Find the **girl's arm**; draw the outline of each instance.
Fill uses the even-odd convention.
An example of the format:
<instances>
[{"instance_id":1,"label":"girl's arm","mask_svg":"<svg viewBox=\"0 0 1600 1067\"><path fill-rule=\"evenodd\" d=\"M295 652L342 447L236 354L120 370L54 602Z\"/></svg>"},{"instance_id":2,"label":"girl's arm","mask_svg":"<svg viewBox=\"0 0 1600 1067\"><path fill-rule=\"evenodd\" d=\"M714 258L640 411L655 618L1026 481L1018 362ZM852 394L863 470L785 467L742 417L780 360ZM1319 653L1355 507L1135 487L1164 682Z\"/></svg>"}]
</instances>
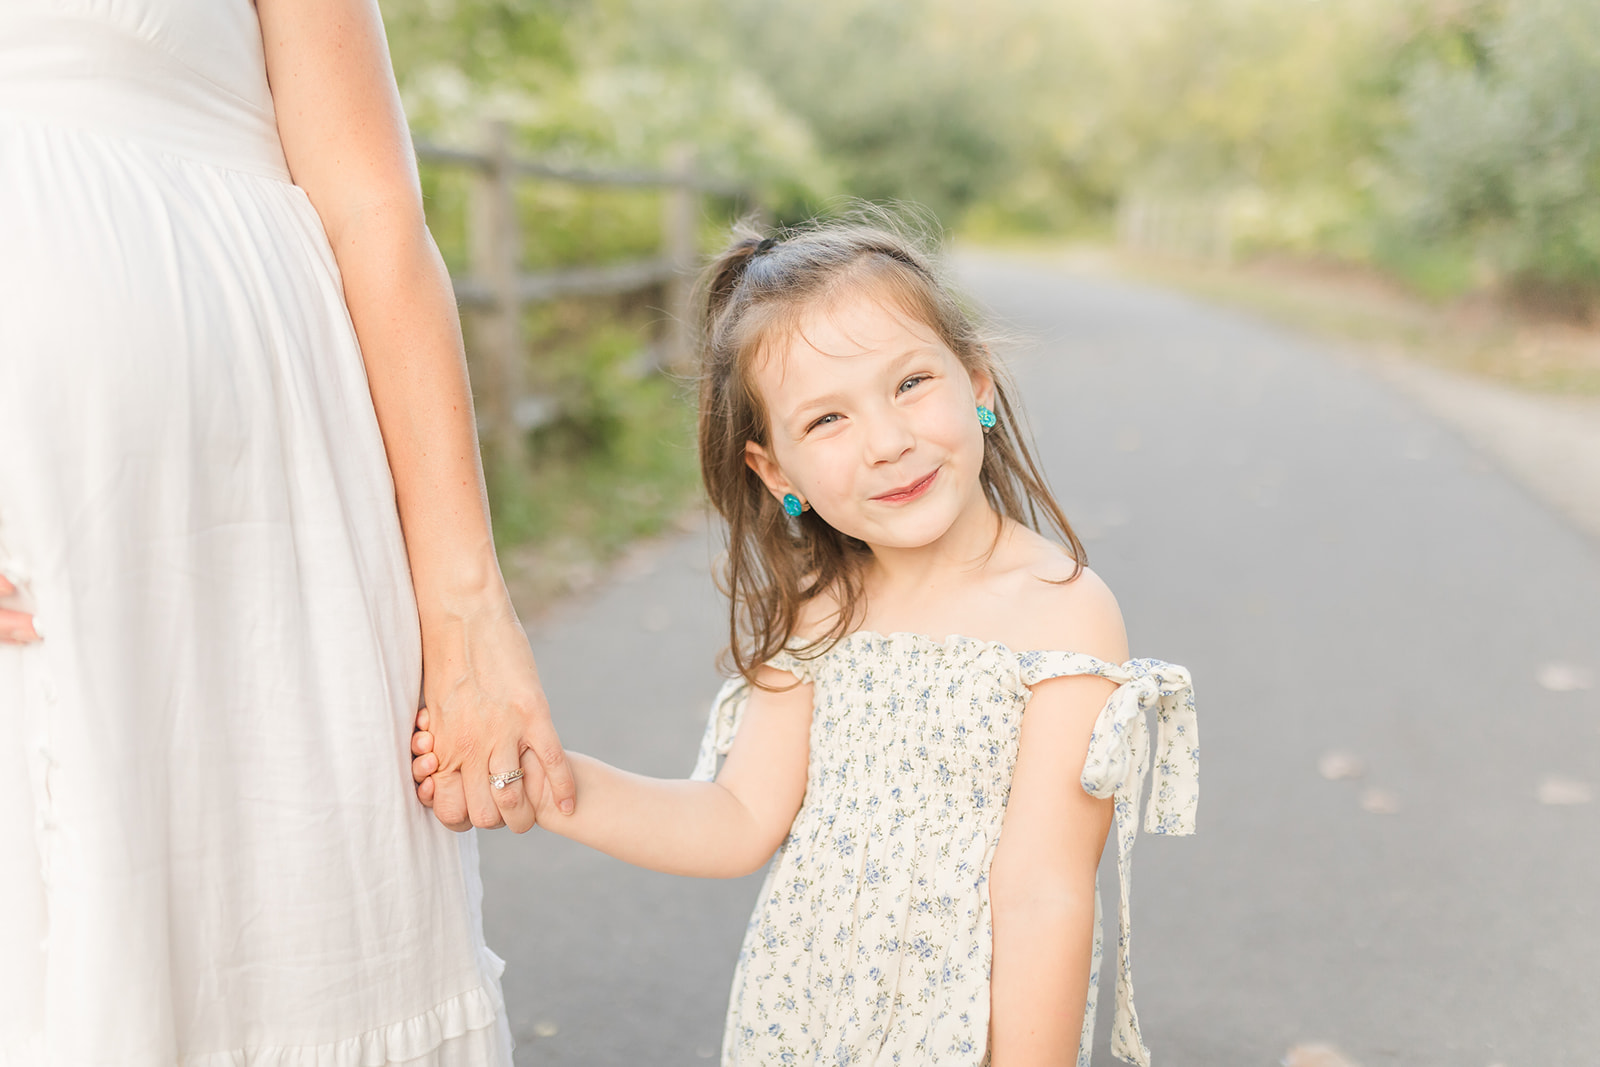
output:
<instances>
[{"instance_id":1,"label":"girl's arm","mask_svg":"<svg viewBox=\"0 0 1600 1067\"><path fill-rule=\"evenodd\" d=\"M305 191L322 222L337 262L390 466L420 616L425 700L430 709L441 763L431 797L436 816L454 828L533 825L533 797L547 778L559 800L571 804L575 792L525 635L510 602L494 551L457 314L448 274L425 223L412 145L393 76L376 0L257 0L267 70L285 156L294 181ZM527 789L490 790L488 774L522 766L528 769Z\"/></svg>"},{"instance_id":2,"label":"girl's arm","mask_svg":"<svg viewBox=\"0 0 1600 1067\"><path fill-rule=\"evenodd\" d=\"M793 687L776 692L753 687L736 738L714 783L651 778L624 771L587 756L568 753L583 802L572 814L562 814L547 787L536 801L538 823L545 828L638 866L673 874L700 877L739 877L759 869L786 838L805 794L813 687L794 684L794 676L765 667L760 678L764 684ZM413 774L420 783L431 771L431 738L420 715Z\"/></svg>"},{"instance_id":3,"label":"girl's arm","mask_svg":"<svg viewBox=\"0 0 1600 1067\"><path fill-rule=\"evenodd\" d=\"M990 1046L992 1067L1075 1067L1087 996L1093 944L1095 876L1113 816L1113 800L1090 797L1080 783L1094 724L1116 684L1098 676L1070 676L1037 683L1022 719L1017 760L1000 838L990 872L992 945ZM1127 660L1126 636L1115 600L1098 578L1087 572L1063 590L1072 598L1060 616L1075 620L1044 647L1071 648L1117 664Z\"/></svg>"},{"instance_id":4,"label":"girl's arm","mask_svg":"<svg viewBox=\"0 0 1600 1067\"><path fill-rule=\"evenodd\" d=\"M1115 684L1099 677L1068 677L1039 683L1023 717L1017 761L1000 839L990 873L993 944L990 1047L992 1067L1075 1065L1087 996L1093 937L1095 876L1112 817L1112 800L1089 797L1080 782L1092 725Z\"/></svg>"}]
</instances>

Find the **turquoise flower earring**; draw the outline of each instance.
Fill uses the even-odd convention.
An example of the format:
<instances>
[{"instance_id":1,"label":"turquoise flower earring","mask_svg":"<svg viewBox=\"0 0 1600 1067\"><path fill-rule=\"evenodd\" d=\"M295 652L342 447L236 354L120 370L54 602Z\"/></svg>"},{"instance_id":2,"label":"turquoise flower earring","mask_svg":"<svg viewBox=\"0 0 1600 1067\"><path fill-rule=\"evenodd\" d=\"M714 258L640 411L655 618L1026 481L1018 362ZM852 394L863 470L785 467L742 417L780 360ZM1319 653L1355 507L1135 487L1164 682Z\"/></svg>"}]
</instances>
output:
<instances>
[{"instance_id":1,"label":"turquoise flower earring","mask_svg":"<svg viewBox=\"0 0 1600 1067\"><path fill-rule=\"evenodd\" d=\"M801 516L806 507L797 495L789 493L784 495L782 502L786 514L791 517L797 517Z\"/></svg>"},{"instance_id":2,"label":"turquoise flower earring","mask_svg":"<svg viewBox=\"0 0 1600 1067\"><path fill-rule=\"evenodd\" d=\"M990 408L978 404L977 409L978 420L985 433L992 429L996 425L997 419L995 414Z\"/></svg>"}]
</instances>

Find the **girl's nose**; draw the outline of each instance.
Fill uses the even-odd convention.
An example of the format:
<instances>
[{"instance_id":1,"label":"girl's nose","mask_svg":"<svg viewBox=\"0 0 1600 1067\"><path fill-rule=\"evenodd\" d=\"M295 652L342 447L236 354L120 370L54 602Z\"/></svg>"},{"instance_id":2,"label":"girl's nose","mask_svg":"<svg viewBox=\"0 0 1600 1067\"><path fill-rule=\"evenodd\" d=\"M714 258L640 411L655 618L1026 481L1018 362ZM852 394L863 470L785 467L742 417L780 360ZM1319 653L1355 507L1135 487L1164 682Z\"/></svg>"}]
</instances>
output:
<instances>
[{"instance_id":1,"label":"girl's nose","mask_svg":"<svg viewBox=\"0 0 1600 1067\"><path fill-rule=\"evenodd\" d=\"M896 414L888 414L872 419L867 432L867 459L874 464L891 463L900 459L915 446L915 438L906 422Z\"/></svg>"}]
</instances>

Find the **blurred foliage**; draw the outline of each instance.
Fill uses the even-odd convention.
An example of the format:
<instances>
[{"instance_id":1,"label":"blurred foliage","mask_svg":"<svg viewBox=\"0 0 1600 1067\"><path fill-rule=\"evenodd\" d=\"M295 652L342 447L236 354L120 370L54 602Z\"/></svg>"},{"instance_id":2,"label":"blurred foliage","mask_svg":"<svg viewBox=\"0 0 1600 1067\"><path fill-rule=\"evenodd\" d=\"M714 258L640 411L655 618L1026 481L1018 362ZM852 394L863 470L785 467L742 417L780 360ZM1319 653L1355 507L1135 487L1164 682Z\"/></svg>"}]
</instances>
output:
<instances>
[{"instance_id":1,"label":"blurred foliage","mask_svg":"<svg viewBox=\"0 0 1600 1067\"><path fill-rule=\"evenodd\" d=\"M1463 47L1420 64L1403 86L1401 101L1406 120L1389 145L1398 183L1397 203L1412 235L1428 246L1466 238L1489 267L1534 298L1580 309L1600 284L1600 5L1588 0L1517 0L1496 17L1462 27Z\"/></svg>"},{"instance_id":2,"label":"blurred foliage","mask_svg":"<svg viewBox=\"0 0 1600 1067\"><path fill-rule=\"evenodd\" d=\"M638 373L639 336L618 321L573 323L573 304L543 308L534 315L546 320L534 326L542 387L560 401L560 416L536 431L531 442L537 461L512 484L492 484L496 539L502 547L558 541L580 548L589 561L604 560L636 538L658 532L697 502L699 489L698 462L694 447L694 415L680 382L664 376ZM571 341L552 340L571 333Z\"/></svg>"},{"instance_id":3,"label":"blurred foliage","mask_svg":"<svg viewBox=\"0 0 1600 1067\"><path fill-rule=\"evenodd\" d=\"M1439 296L1488 283L1587 300L1600 285L1600 4L1591 0L864 0L383 0L407 107L419 129L448 142L472 144L485 114L513 119L525 147L554 157L660 166L676 144L692 145L704 170L755 183L766 206L782 220L812 214L840 194L922 202L969 235L1107 233L1118 204L1135 195L1211 201L1228 214L1239 250L1288 250L1379 264ZM631 243L627 232L654 233L646 214L568 191L530 210L540 256L600 258Z\"/></svg>"}]
</instances>

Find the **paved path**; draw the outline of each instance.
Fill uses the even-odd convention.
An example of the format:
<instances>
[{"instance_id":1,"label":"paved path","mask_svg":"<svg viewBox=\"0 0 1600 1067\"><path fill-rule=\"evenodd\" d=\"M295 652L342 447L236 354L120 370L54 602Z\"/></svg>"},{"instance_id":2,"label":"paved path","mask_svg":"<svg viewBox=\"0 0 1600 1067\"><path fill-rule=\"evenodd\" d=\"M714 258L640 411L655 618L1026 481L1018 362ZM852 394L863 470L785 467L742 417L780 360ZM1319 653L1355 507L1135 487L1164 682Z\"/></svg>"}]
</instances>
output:
<instances>
[{"instance_id":1,"label":"paved path","mask_svg":"<svg viewBox=\"0 0 1600 1067\"><path fill-rule=\"evenodd\" d=\"M1098 569L1121 598L1134 650L1192 668L1205 742L1199 836L1139 840L1135 884L1135 971L1146 1035L1160 1067L1275 1065L1291 1046L1325 1040L1363 1067L1591 1067L1600 1060L1600 803L1548 804L1600 787L1600 690L1569 687L1600 671L1600 544L1493 468L1471 447L1357 362L1293 333L1171 294L996 260L964 260L970 287L1028 341L1016 364L1046 466ZM734 955L757 883L683 881L636 870L537 833L482 837L489 940L511 961L504 980L523 1065L679 1065L713 1060ZM709 577L706 537L687 535L635 555L615 583L541 622L534 641L566 742L649 774L685 774L693 761L724 627ZM1365 768L1361 778L1325 780L1318 761L1340 750Z\"/></svg>"}]
</instances>

